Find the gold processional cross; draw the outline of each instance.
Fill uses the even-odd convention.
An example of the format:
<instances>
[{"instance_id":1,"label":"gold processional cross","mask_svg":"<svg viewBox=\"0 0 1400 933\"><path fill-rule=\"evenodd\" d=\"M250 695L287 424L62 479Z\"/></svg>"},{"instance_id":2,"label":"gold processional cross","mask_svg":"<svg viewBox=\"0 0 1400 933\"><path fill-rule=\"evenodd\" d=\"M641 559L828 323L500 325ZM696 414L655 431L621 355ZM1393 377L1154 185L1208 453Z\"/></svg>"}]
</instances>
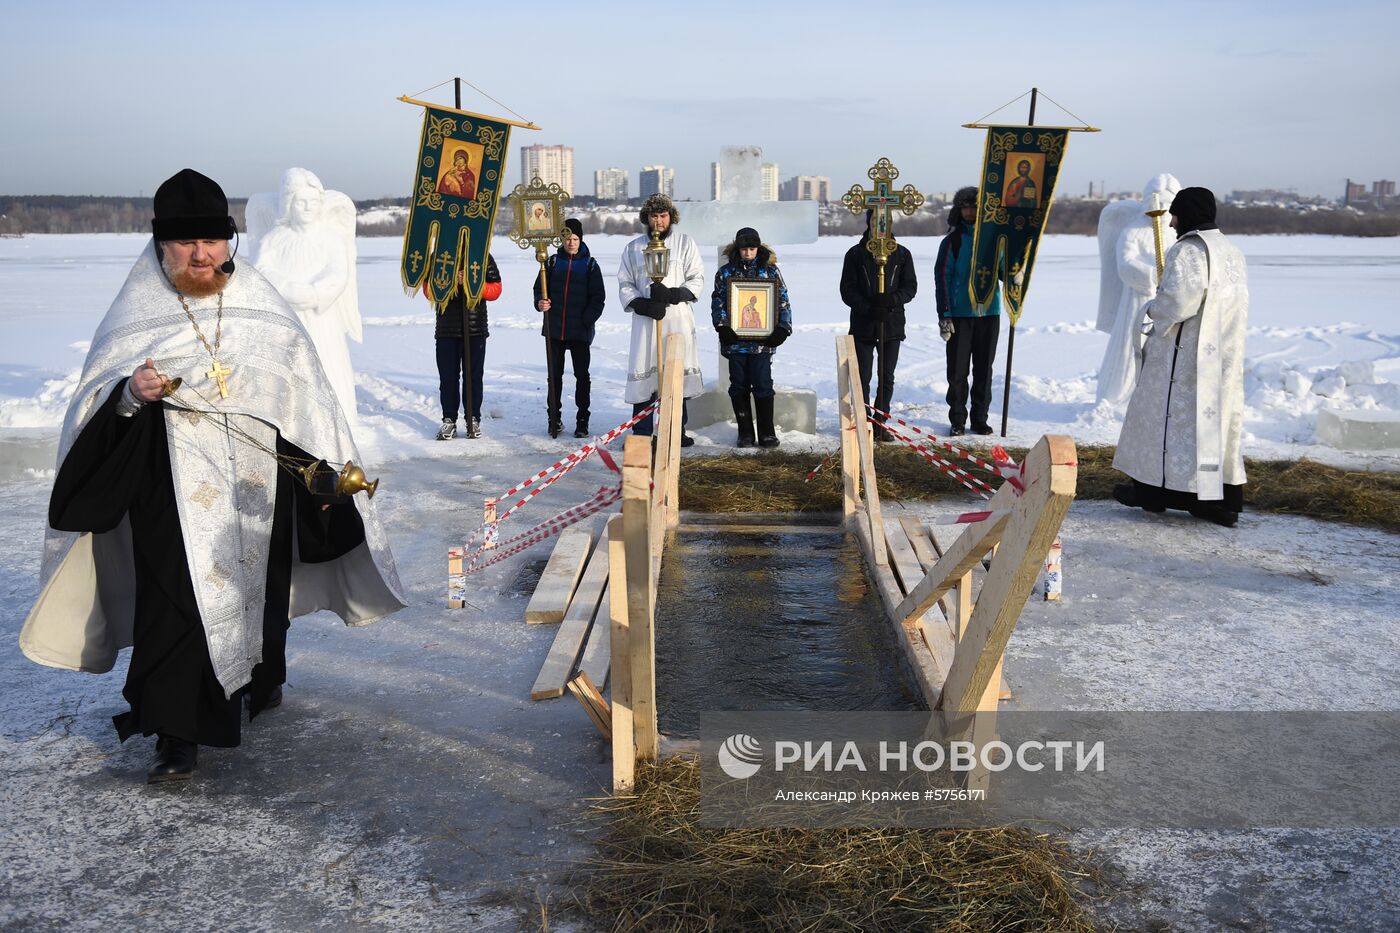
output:
<instances>
[{"instance_id":1,"label":"gold processional cross","mask_svg":"<svg viewBox=\"0 0 1400 933\"><path fill-rule=\"evenodd\" d=\"M857 183L842 198L842 203L855 215L867 210L873 211L870 236L865 247L876 260L879 272L879 294L885 291L884 269L888 259L895 251L897 244L891 230L891 208L897 208L907 215L913 215L924 203L925 197L908 183L900 191L894 191L892 182L899 176L899 171L886 157L882 157L866 172L874 183L874 190L864 189Z\"/></svg>"},{"instance_id":2,"label":"gold processional cross","mask_svg":"<svg viewBox=\"0 0 1400 933\"><path fill-rule=\"evenodd\" d=\"M226 378L232 372L231 368L227 367L220 363L217 359L213 359L213 367L204 374L216 381L221 398L227 398L229 395Z\"/></svg>"}]
</instances>

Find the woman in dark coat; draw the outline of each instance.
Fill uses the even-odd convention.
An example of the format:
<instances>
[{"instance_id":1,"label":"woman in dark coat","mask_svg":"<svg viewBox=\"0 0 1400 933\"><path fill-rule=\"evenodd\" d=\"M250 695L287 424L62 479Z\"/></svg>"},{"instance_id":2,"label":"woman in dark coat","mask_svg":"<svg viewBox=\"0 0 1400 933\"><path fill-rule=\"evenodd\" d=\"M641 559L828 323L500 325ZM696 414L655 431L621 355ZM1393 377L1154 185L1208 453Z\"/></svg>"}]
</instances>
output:
<instances>
[{"instance_id":1,"label":"woman in dark coat","mask_svg":"<svg viewBox=\"0 0 1400 933\"><path fill-rule=\"evenodd\" d=\"M562 430L561 403L564 357L567 350L575 378L577 414L574 437L583 438L589 435L590 399L590 349L595 333L595 325L605 306L604 282L600 269L583 240L581 222L571 218L565 221L566 234L560 250L546 262L544 274L547 278L549 298L542 298L540 276L535 280L534 291L536 309L543 313L542 333L546 340L549 379L548 398L548 429L551 437L558 437Z\"/></svg>"},{"instance_id":2,"label":"woman in dark coat","mask_svg":"<svg viewBox=\"0 0 1400 933\"><path fill-rule=\"evenodd\" d=\"M501 295L501 278L493 257L488 256L487 270L481 298L474 307L466 310L464 290L459 290L437 315L435 327L436 357L440 380L440 397L442 408L442 423L436 436L438 440L449 440L456 436L456 418L459 408L465 414L467 438L480 438L480 429L485 351L489 332L487 302L496 300ZM470 366L464 368L464 316L470 335Z\"/></svg>"}]
</instances>

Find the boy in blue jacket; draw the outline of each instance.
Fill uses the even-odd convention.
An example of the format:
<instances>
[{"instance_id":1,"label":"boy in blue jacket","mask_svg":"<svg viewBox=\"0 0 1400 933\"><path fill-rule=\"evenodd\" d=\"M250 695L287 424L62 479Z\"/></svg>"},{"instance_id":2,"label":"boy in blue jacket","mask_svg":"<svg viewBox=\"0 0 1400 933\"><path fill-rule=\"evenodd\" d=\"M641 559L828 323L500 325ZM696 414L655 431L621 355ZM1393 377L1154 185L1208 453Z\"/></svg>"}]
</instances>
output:
<instances>
[{"instance_id":1,"label":"boy in blue jacket","mask_svg":"<svg viewBox=\"0 0 1400 933\"><path fill-rule=\"evenodd\" d=\"M780 446L774 426L774 390L771 369L772 355L793 331L789 296L772 249L763 244L755 228L745 227L737 232L733 243L724 250L728 260L717 272L712 297L712 323L719 335L722 356L728 360L730 380L729 393L738 425L737 446L743 448L758 445L767 448ZM760 339L740 339L733 326L753 326L742 319L744 308L728 308L729 283L733 279L775 279L778 316L771 335ZM757 413L757 438L755 434L755 409Z\"/></svg>"}]
</instances>

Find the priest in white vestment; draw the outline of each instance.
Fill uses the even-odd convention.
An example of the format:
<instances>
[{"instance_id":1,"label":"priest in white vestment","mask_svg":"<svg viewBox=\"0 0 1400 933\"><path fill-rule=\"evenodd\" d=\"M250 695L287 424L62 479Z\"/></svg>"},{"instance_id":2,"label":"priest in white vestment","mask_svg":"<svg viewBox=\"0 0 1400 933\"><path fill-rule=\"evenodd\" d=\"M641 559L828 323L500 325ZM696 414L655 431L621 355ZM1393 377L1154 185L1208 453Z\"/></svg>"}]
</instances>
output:
<instances>
[{"instance_id":1,"label":"priest in white vestment","mask_svg":"<svg viewBox=\"0 0 1400 933\"><path fill-rule=\"evenodd\" d=\"M624 310L633 315L628 371L624 397L638 413L658 395L657 330L659 326L663 343L673 334L680 336L683 347L683 395L686 399L702 394L703 386L696 345L693 305L706 285L701 255L693 239L675 228L681 218L670 197L655 193L643 203L640 220L650 230L655 229L670 252L667 274L659 284L648 276L643 252L650 239L648 233L637 237L624 248L618 274L620 300ZM651 435L654 419L650 416L637 424L634 434ZM680 445L690 447L694 440L683 433Z\"/></svg>"},{"instance_id":2,"label":"priest in white vestment","mask_svg":"<svg viewBox=\"0 0 1400 933\"><path fill-rule=\"evenodd\" d=\"M1248 298L1244 255L1215 227L1216 201L1208 188L1182 188L1169 208L1178 239L1167 255L1161 288L1144 309L1151 323L1140 377L1130 398L1113 464L1134 482L1114 488L1115 499L1125 504L1157 512L1172 507L1229 527L1234 525L1243 506L1243 489L1246 479L1242 448L1244 399L1243 376Z\"/></svg>"},{"instance_id":3,"label":"priest in white vestment","mask_svg":"<svg viewBox=\"0 0 1400 933\"><path fill-rule=\"evenodd\" d=\"M113 669L119 649L132 646L124 692L131 710L114 718L120 739L139 733L158 737L150 783L191 778L199 745L238 746L240 712L246 700L251 715L280 703L285 673L285 636L290 617L325 608L352 624L369 623L406 605L384 531L368 497L334 494L334 473L317 459L338 465L360 458L335 395L304 327L272 286L249 264L234 265L228 246L236 231L223 192L214 181L187 168L162 184L154 197L153 234L93 338L61 435L39 592L20 635L21 651L41 665L100 673ZM293 470L308 466L306 481Z\"/></svg>"}]
</instances>

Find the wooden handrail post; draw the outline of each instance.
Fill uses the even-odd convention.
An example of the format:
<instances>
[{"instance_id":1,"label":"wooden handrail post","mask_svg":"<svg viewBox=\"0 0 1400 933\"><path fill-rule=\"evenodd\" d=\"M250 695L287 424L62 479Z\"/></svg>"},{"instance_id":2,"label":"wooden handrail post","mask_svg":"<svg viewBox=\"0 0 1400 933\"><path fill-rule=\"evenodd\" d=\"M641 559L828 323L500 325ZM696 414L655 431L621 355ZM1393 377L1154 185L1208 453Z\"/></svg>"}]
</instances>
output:
<instances>
[{"instance_id":1,"label":"wooden handrail post","mask_svg":"<svg viewBox=\"0 0 1400 933\"><path fill-rule=\"evenodd\" d=\"M630 663L633 728L635 736L635 755L637 760L656 760L659 749L656 714L654 631L655 585L651 539L651 523L656 519L651 513L651 439L634 435L628 437L624 447L622 517L626 572L625 586L627 603L628 639L627 655ZM619 663L615 656L614 671Z\"/></svg>"},{"instance_id":2,"label":"wooden handrail post","mask_svg":"<svg viewBox=\"0 0 1400 933\"><path fill-rule=\"evenodd\" d=\"M874 563L879 566L888 566L888 555L885 541L881 507L878 493L873 455L874 438L867 414L864 395L861 389L859 366L854 339L848 335L845 339L847 343L847 375L850 386L849 395L852 400L856 439L863 482L864 504L869 527Z\"/></svg>"},{"instance_id":3,"label":"wooden handrail post","mask_svg":"<svg viewBox=\"0 0 1400 933\"><path fill-rule=\"evenodd\" d=\"M848 523L855 514L860 494L859 458L855 434L856 422L854 417L855 405L853 400L847 360L851 343L849 336L843 335L836 338L838 406L843 497L843 515Z\"/></svg>"},{"instance_id":4,"label":"wooden handrail post","mask_svg":"<svg viewBox=\"0 0 1400 933\"><path fill-rule=\"evenodd\" d=\"M611 739L613 766L613 794L629 794L634 789L636 752L634 738L631 685L630 641L624 517L616 514L608 521L609 588L608 609L610 622L611 686Z\"/></svg>"}]
</instances>

